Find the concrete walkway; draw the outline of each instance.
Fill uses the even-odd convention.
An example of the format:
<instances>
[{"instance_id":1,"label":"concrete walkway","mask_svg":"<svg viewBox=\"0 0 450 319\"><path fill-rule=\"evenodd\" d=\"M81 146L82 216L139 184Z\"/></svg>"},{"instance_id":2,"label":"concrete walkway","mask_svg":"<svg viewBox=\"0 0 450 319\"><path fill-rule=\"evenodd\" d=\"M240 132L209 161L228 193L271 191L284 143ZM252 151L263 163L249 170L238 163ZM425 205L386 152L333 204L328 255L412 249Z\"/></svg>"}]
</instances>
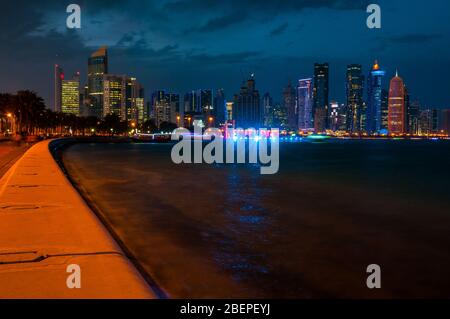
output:
<instances>
[{"instance_id":1,"label":"concrete walkway","mask_svg":"<svg viewBox=\"0 0 450 319\"><path fill-rule=\"evenodd\" d=\"M49 140L33 145L0 180L0 298L151 298L155 296L149 287L106 230L66 178L48 150ZM78 264L81 270L81 289L68 289L66 282L71 273L67 273L67 265Z\"/></svg>"}]
</instances>

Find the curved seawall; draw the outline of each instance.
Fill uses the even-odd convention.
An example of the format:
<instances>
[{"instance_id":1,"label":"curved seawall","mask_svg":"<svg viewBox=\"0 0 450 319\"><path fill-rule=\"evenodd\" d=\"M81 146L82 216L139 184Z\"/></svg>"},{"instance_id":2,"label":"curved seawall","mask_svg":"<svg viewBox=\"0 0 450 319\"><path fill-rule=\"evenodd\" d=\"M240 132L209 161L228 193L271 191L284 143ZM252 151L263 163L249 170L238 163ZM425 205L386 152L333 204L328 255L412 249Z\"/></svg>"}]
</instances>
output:
<instances>
[{"instance_id":1,"label":"curved seawall","mask_svg":"<svg viewBox=\"0 0 450 319\"><path fill-rule=\"evenodd\" d=\"M0 298L155 298L154 293L121 249L65 176L51 154L49 148L50 141L45 141L32 146L0 180ZM73 276L68 270L68 265L78 265L80 269L80 278L81 288L68 288L67 281L72 282Z\"/></svg>"}]
</instances>

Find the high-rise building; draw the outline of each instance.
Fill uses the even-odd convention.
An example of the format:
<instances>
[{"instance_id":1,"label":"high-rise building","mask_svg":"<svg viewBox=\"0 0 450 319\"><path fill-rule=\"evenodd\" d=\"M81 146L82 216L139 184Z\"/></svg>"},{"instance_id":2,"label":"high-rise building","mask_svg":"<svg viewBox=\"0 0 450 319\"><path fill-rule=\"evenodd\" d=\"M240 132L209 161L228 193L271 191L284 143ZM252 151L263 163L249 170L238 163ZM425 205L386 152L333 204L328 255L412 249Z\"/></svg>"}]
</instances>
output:
<instances>
[{"instance_id":1,"label":"high-rise building","mask_svg":"<svg viewBox=\"0 0 450 319\"><path fill-rule=\"evenodd\" d=\"M242 86L239 93L234 96L233 115L233 119L235 122L237 127L246 128L258 128L261 126L262 122L263 113L261 108L259 91L256 90L254 77L253 76L245 82Z\"/></svg>"},{"instance_id":2,"label":"high-rise building","mask_svg":"<svg viewBox=\"0 0 450 319\"><path fill-rule=\"evenodd\" d=\"M415 101L409 102L409 98L408 97L407 108L407 112L408 132L410 134L417 135L418 133L419 120L420 112L420 105L419 101Z\"/></svg>"},{"instance_id":3,"label":"high-rise building","mask_svg":"<svg viewBox=\"0 0 450 319\"><path fill-rule=\"evenodd\" d=\"M441 132L445 134L450 135L450 109L443 109L442 112L442 120L440 128Z\"/></svg>"},{"instance_id":4,"label":"high-rise building","mask_svg":"<svg viewBox=\"0 0 450 319\"><path fill-rule=\"evenodd\" d=\"M313 112L313 97L312 78L306 79L300 79L298 83L297 90L297 99L298 121L298 128L301 130L312 130L314 127L312 110Z\"/></svg>"},{"instance_id":5,"label":"high-rise building","mask_svg":"<svg viewBox=\"0 0 450 319\"><path fill-rule=\"evenodd\" d=\"M330 104L329 109L329 113L330 113L328 121L329 125L329 129L332 131L338 131L339 129L340 114L339 109L339 103L335 101L331 101Z\"/></svg>"},{"instance_id":6,"label":"high-rise building","mask_svg":"<svg viewBox=\"0 0 450 319\"><path fill-rule=\"evenodd\" d=\"M313 108L314 126L316 131L323 132L328 128L328 123L327 123L329 116L328 106L329 102L329 64L327 63L322 64L316 63L314 66L314 77L313 100Z\"/></svg>"},{"instance_id":7,"label":"high-rise building","mask_svg":"<svg viewBox=\"0 0 450 319\"><path fill-rule=\"evenodd\" d=\"M123 118L123 120L132 121L139 124L143 123L145 120L145 112L144 89L135 77L125 77L126 91L126 118Z\"/></svg>"},{"instance_id":8,"label":"high-rise building","mask_svg":"<svg viewBox=\"0 0 450 319\"><path fill-rule=\"evenodd\" d=\"M297 130L298 128L298 118L296 110L296 93L294 87L292 86L290 81L289 80L288 86L284 88L283 93L283 103L284 107L287 111L288 121L288 125L291 130Z\"/></svg>"},{"instance_id":9,"label":"high-rise building","mask_svg":"<svg viewBox=\"0 0 450 319\"><path fill-rule=\"evenodd\" d=\"M152 96L153 106L155 117L155 123L158 127L164 122L174 123L181 126L184 123L181 123L181 116L179 121L177 121L177 116L179 108L179 95L172 93L166 93L160 90L153 93Z\"/></svg>"},{"instance_id":10,"label":"high-rise building","mask_svg":"<svg viewBox=\"0 0 450 319\"><path fill-rule=\"evenodd\" d=\"M377 60L372 67L368 77L367 84L367 99L366 122L366 131L369 133L375 133L379 132L382 128L382 101L383 97L382 92L382 85L383 79L385 75L385 71L381 70Z\"/></svg>"},{"instance_id":11,"label":"high-rise building","mask_svg":"<svg viewBox=\"0 0 450 319\"><path fill-rule=\"evenodd\" d=\"M88 60L88 83L90 103L89 107L90 107L89 113L93 116L100 118L106 113L103 110L103 96L104 92L103 81L103 76L108 73L108 62L107 49L104 47L102 47L91 55L91 56Z\"/></svg>"},{"instance_id":12,"label":"high-rise building","mask_svg":"<svg viewBox=\"0 0 450 319\"><path fill-rule=\"evenodd\" d=\"M61 99L61 108L63 113L68 114L72 114L78 116L80 115L80 84L79 73L77 72L72 79L66 79L62 80Z\"/></svg>"},{"instance_id":13,"label":"high-rise building","mask_svg":"<svg viewBox=\"0 0 450 319\"><path fill-rule=\"evenodd\" d=\"M363 106L363 101L364 77L362 74L362 69L361 65L356 64L352 64L347 67L347 82L346 86L347 96L347 118L346 123L347 127L347 131L352 132L361 132L361 113Z\"/></svg>"},{"instance_id":14,"label":"high-rise building","mask_svg":"<svg viewBox=\"0 0 450 319\"><path fill-rule=\"evenodd\" d=\"M271 112L272 107L273 109L273 100L269 93L267 92L266 92L263 97L263 101L264 119L264 126L269 127L269 119Z\"/></svg>"},{"instance_id":15,"label":"high-rise building","mask_svg":"<svg viewBox=\"0 0 450 319\"><path fill-rule=\"evenodd\" d=\"M388 112L389 98L388 100L389 95L387 90L383 89L382 88L381 95L381 125L380 129L383 133L387 133L388 129Z\"/></svg>"},{"instance_id":16,"label":"high-rise building","mask_svg":"<svg viewBox=\"0 0 450 319\"><path fill-rule=\"evenodd\" d=\"M227 118L226 101L225 94L223 89L218 89L215 96L214 101L214 111L215 120L218 125L223 124L225 124Z\"/></svg>"},{"instance_id":17,"label":"high-rise building","mask_svg":"<svg viewBox=\"0 0 450 319\"><path fill-rule=\"evenodd\" d=\"M103 74L103 112L102 117L109 115L115 114L121 118L121 120L126 121L126 86L127 78L125 75L121 75Z\"/></svg>"},{"instance_id":18,"label":"high-rise building","mask_svg":"<svg viewBox=\"0 0 450 319\"><path fill-rule=\"evenodd\" d=\"M61 112L62 110L62 82L64 79L64 75L63 70L57 63L54 67L54 102L53 111L56 112Z\"/></svg>"},{"instance_id":19,"label":"high-rise building","mask_svg":"<svg viewBox=\"0 0 450 319\"><path fill-rule=\"evenodd\" d=\"M390 83L389 94L389 102L388 129L390 134L404 134L406 131L405 118L405 86L403 80L399 77L397 72L395 77L391 79Z\"/></svg>"}]
</instances>

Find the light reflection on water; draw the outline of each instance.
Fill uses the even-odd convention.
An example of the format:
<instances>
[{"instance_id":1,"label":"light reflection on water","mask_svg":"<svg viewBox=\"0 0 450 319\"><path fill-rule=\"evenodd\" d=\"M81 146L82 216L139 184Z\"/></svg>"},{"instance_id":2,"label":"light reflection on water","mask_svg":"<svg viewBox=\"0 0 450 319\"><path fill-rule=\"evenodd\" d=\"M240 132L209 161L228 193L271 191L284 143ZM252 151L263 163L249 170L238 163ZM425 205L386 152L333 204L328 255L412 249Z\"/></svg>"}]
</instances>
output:
<instances>
[{"instance_id":1,"label":"light reflection on water","mask_svg":"<svg viewBox=\"0 0 450 319\"><path fill-rule=\"evenodd\" d=\"M446 289L450 284L450 277L442 270L450 266L447 248L450 243L450 206L448 192L450 150L449 143L365 141L334 141L321 144L281 144L280 174L261 176L258 165L175 165L170 163L170 145L107 144L75 145L66 152L64 161L69 171L104 212L112 226L145 268L174 297L374 297L449 296ZM388 283L382 291L368 291L365 286L365 268L372 263L380 263L386 270L383 277Z\"/></svg>"}]
</instances>

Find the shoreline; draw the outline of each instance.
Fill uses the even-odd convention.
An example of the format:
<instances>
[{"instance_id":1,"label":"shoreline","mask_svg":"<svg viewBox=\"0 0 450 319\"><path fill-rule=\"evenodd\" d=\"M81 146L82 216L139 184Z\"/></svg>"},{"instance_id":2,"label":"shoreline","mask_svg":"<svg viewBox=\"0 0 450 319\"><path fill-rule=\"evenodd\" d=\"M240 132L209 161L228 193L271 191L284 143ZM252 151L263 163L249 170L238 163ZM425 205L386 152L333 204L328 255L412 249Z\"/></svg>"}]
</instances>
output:
<instances>
[{"instance_id":1,"label":"shoreline","mask_svg":"<svg viewBox=\"0 0 450 319\"><path fill-rule=\"evenodd\" d=\"M168 295L164 290L160 288L158 284L139 262L139 261L123 242L108 222L106 216L94 201L90 197L80 184L75 181L72 176L68 173L66 168L62 159L62 153L71 146L80 143L130 143L131 141L97 138L88 138L80 140L75 138L68 138L54 141L49 147L53 157L64 174L73 187L83 199L87 205L104 226L115 241L123 251L127 257L159 299L169 299ZM59 141L60 145L56 145Z\"/></svg>"},{"instance_id":2,"label":"shoreline","mask_svg":"<svg viewBox=\"0 0 450 319\"><path fill-rule=\"evenodd\" d=\"M49 145L56 141L45 141L35 144L16 162L0 180L0 220L0 298L45 299L51 298L64 299L116 299L127 298L141 299L158 298L101 222L90 209L84 200L68 180L50 152ZM71 265L78 265L80 270L81 288L71 290L67 284L69 274L68 270Z\"/></svg>"}]
</instances>

